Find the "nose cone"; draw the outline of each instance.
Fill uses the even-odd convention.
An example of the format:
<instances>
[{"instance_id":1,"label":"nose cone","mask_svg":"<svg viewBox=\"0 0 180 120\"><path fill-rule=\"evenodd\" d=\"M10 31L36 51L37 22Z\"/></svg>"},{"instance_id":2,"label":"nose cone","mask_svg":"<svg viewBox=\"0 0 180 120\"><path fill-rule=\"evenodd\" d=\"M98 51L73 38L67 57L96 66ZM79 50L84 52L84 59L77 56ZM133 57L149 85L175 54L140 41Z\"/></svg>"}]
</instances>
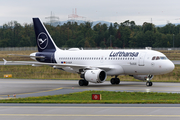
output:
<instances>
[{"instance_id":1,"label":"nose cone","mask_svg":"<svg viewBox=\"0 0 180 120\"><path fill-rule=\"evenodd\" d=\"M168 73L173 71L175 67L174 63L173 62L169 60L167 64L166 65L166 72Z\"/></svg>"}]
</instances>

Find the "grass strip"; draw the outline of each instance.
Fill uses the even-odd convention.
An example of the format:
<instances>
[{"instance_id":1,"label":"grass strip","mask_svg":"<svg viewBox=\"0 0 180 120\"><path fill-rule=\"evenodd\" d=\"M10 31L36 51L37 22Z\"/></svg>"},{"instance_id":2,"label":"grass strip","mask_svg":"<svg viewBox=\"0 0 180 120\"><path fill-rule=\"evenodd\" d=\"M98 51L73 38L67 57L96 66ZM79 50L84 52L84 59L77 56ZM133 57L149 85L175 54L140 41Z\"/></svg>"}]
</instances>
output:
<instances>
[{"instance_id":1,"label":"grass strip","mask_svg":"<svg viewBox=\"0 0 180 120\"><path fill-rule=\"evenodd\" d=\"M167 104L179 104L180 102L180 94L178 93L164 93L146 92L124 92L106 91L86 91L82 92L74 93L62 95L47 96L37 97L20 98L12 99L0 100L0 103L100 103L105 104L103 103L113 104L118 103L125 104L160 104L158 103ZM92 94L101 94L102 98L102 100L92 100Z\"/></svg>"}]
</instances>

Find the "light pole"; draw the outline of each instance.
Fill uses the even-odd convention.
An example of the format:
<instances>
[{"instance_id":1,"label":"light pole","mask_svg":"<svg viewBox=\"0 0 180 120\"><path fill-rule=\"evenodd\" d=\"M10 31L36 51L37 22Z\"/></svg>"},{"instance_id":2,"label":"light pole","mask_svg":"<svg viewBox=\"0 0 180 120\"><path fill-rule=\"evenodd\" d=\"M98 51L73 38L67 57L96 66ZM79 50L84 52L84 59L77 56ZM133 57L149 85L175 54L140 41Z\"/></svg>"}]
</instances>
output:
<instances>
[{"instance_id":1,"label":"light pole","mask_svg":"<svg viewBox=\"0 0 180 120\"><path fill-rule=\"evenodd\" d=\"M110 47L112 47L111 34L110 36Z\"/></svg>"},{"instance_id":2,"label":"light pole","mask_svg":"<svg viewBox=\"0 0 180 120\"><path fill-rule=\"evenodd\" d=\"M174 33L173 35L173 51L174 49Z\"/></svg>"}]
</instances>

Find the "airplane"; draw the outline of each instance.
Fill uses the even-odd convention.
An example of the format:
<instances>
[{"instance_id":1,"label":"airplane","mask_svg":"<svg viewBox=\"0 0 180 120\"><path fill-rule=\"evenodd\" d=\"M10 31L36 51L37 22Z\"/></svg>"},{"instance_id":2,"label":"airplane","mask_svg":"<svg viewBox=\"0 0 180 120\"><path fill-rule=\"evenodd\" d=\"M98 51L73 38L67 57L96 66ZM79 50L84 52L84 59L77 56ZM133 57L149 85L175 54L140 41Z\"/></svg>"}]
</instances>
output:
<instances>
[{"instance_id":1,"label":"airplane","mask_svg":"<svg viewBox=\"0 0 180 120\"><path fill-rule=\"evenodd\" d=\"M57 47L55 43L48 32L46 28L39 18L33 18L34 27L36 38L37 45L38 49L38 52L33 53L25 57L29 57L39 62L14 61L6 61L4 58L4 66L8 63L16 63L29 64L35 66L48 65L56 69L58 69L73 73L78 73L81 78L79 81L79 86L88 86L89 82L96 83L102 83L106 80L107 76L116 76L110 80L111 85L119 84L120 80L117 76L124 75L128 75L133 77L139 80L146 81L146 86L152 86L153 84L151 81L154 75L159 75L168 73L172 71L175 67L173 63L162 53L157 51L142 49L144 50L123 49L113 50L115 49L109 50L81 50L78 48L71 48L67 50L63 50ZM23 56L22 54L18 56Z\"/></svg>"}]
</instances>

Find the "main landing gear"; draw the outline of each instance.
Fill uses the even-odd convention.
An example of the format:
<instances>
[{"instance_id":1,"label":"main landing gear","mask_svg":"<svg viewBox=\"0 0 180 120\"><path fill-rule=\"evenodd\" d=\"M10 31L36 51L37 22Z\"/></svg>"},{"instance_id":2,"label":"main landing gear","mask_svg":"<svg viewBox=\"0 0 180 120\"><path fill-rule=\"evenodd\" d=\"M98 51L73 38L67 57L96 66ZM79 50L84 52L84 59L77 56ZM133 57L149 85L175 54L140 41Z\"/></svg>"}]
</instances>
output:
<instances>
[{"instance_id":1,"label":"main landing gear","mask_svg":"<svg viewBox=\"0 0 180 120\"><path fill-rule=\"evenodd\" d=\"M119 77L118 79L116 75L114 79L113 77L110 82L111 82L112 85L117 84L121 83L120 82L120 81Z\"/></svg>"},{"instance_id":2,"label":"main landing gear","mask_svg":"<svg viewBox=\"0 0 180 120\"><path fill-rule=\"evenodd\" d=\"M89 82L83 79L79 80L79 86L88 86Z\"/></svg>"},{"instance_id":3,"label":"main landing gear","mask_svg":"<svg viewBox=\"0 0 180 120\"><path fill-rule=\"evenodd\" d=\"M80 76L82 79L79 80L79 86L88 86L89 84L89 83L86 79L85 81L84 72L81 68L80 73L81 73Z\"/></svg>"}]
</instances>

